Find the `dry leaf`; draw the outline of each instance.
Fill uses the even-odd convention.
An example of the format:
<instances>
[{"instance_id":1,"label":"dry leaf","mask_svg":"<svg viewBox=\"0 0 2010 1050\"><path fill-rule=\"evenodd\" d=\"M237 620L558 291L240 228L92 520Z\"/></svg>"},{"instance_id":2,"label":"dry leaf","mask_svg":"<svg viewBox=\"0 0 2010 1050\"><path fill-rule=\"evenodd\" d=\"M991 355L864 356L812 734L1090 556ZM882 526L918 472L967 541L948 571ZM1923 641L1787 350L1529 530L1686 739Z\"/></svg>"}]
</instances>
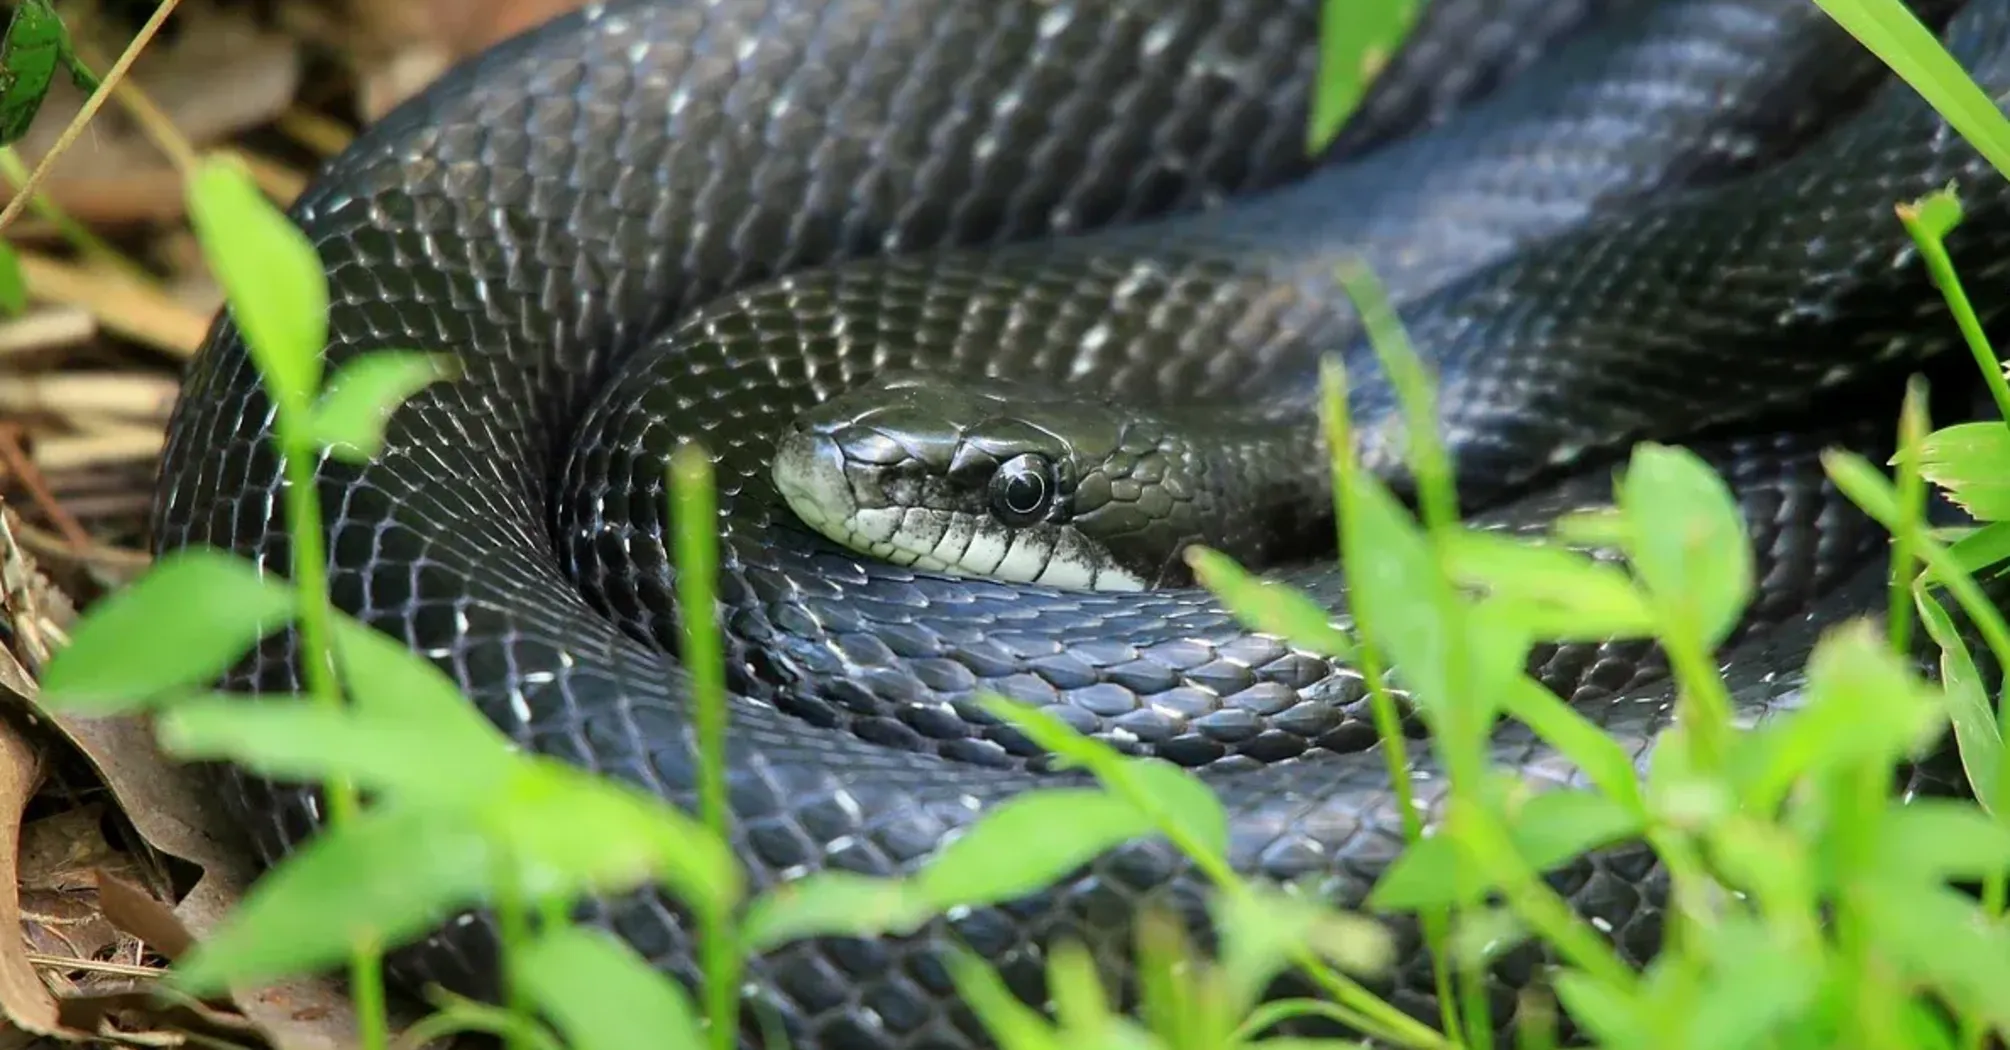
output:
<instances>
[{"instance_id":1,"label":"dry leaf","mask_svg":"<svg viewBox=\"0 0 2010 1050\"><path fill-rule=\"evenodd\" d=\"M42 762L40 754L21 737L11 719L0 718L0 884L11 888L0 894L0 930L20 930L22 918L19 900L18 846L23 813L41 780ZM56 1001L41 980L27 955L27 944L18 936L0 937L0 1010L15 1027L40 1034L50 1034L58 1028Z\"/></svg>"}]
</instances>

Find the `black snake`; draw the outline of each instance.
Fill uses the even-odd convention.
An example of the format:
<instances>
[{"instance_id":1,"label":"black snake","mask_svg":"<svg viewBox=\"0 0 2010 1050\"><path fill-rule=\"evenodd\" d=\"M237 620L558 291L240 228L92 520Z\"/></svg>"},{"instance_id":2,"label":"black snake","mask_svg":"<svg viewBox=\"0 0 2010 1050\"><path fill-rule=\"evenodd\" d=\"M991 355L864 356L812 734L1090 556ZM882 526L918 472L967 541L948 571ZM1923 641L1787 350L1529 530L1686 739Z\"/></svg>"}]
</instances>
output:
<instances>
[{"instance_id":1,"label":"black snake","mask_svg":"<svg viewBox=\"0 0 2010 1050\"><path fill-rule=\"evenodd\" d=\"M1353 363L1366 461L1389 468L1388 401L1331 269L1357 252L1389 281L1413 341L1440 374L1445 428L1477 516L1514 528L1608 497L1612 454L1639 436L1688 441L1726 472L1754 529L1761 594L1724 661L1745 721L1787 704L1816 630L1881 604L1884 538L1823 481L1814 453L1832 443L1877 453L1903 368L1959 343L1891 207L1955 181L1970 211L1952 249L1971 282L1997 280L2009 226L2003 180L1808 0L1437 0L1332 147L1308 156L1305 125L1317 67L1318 0L638 0L592 5L478 55L378 123L324 170L291 212L318 247L331 283L331 355L388 347L453 350L467 375L423 392L396 416L379 464L321 466L337 602L439 662L498 723L527 744L691 803L693 774L664 535L663 455L684 436L721 456L734 846L760 886L815 870L906 871L1001 799L1066 779L970 702L979 687L1027 700L1126 748L1200 768L1228 806L1236 866L1357 904L1401 842L1357 674L1244 630L1191 586L1108 594L921 573L842 550L795 520L768 474L776 440L799 412L893 370L990 372L1027 385L1233 416L1251 475L1303 476L1314 362L1330 350ZM1141 901L1196 901L1202 880L1162 842L1118 849L1044 895L955 917L912 937L794 944L753 961L751 995L780 1014L797 1047L963 1046L983 1042L933 953L950 932L994 959L1021 994L1037 994L1042 944L1071 932L1120 973ZM267 442L268 405L227 321L195 364L170 431L154 524L158 550L208 543L284 566L280 464ZM1651 649L1636 643L1543 647L1533 669L1638 755L1667 720L1669 688ZM1344 610L1317 480L1282 484L1289 498L1223 518L1227 542ZM1664 882L1650 857L1621 849L1575 863L1555 880L1635 960L1656 950ZM1915 3L1992 96L2010 92L2010 0ZM396 956L393 975L482 993L494 980L492 931L470 920ZM320 814L309 792L234 776L226 792L268 860L312 833ZM637 895L594 912L672 973L694 974L691 928L664 900ZM1499 729L1495 761L1552 782L1572 771L1523 729ZM1428 1018L1430 984L1413 939L1386 993ZM290 687L288 650L264 647L235 682ZM1533 958L1523 951L1497 968L1498 1018ZM1416 759L1419 797L1438 799L1428 756Z\"/></svg>"}]
</instances>

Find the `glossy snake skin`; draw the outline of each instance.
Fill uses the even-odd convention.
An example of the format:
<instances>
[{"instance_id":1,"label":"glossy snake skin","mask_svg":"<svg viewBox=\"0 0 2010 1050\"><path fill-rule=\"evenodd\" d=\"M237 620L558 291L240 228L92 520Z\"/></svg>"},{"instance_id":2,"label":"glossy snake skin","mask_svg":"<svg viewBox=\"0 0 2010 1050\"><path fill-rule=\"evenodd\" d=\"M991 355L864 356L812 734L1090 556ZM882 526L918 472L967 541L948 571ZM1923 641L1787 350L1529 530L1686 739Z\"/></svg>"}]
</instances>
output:
<instances>
[{"instance_id":1,"label":"glossy snake skin","mask_svg":"<svg viewBox=\"0 0 2010 1050\"><path fill-rule=\"evenodd\" d=\"M1031 701L1120 746L1198 768L1229 808L1235 865L1357 904L1399 846L1400 830L1355 673L1242 629L1197 589L1102 595L918 573L845 552L808 531L780 504L766 470L775 437L799 411L894 368L988 373L1145 403L1226 406L1275 428L1251 462L1303 461L1316 361L1330 351L1353 363L1364 460L1394 478L1388 398L1330 267L1356 253L1382 273L1442 387L1443 426L1477 517L1516 529L1608 497L1613 458L1637 437L1690 442L1726 472L1753 527L1762 592L1725 662L1747 721L1792 702L1799 665L1819 628L1882 605L1883 538L1823 481L1814 455L1831 443L1879 454L1904 369L1959 344L1891 206L1956 181L1970 213L1952 248L1973 288L1997 275L2010 226L2002 180L1808 0L1437 0L1332 148L1308 157L1305 130L1317 59L1318 0L633 0L588 6L477 56L377 124L324 170L293 210L327 265L333 359L382 346L453 351L467 371L400 410L380 463L320 468L338 603L432 658L519 741L692 804L693 768L663 532L662 456L688 436L720 455L734 846L760 887L816 870L906 871L997 803L1039 785L1074 782L970 705L979 687ZM951 936L994 958L1020 994L1038 997L1043 945L1060 933L1083 939L1115 976L1127 973L1131 918L1146 900L1196 905L1204 882L1163 842L1127 845L1025 902L963 913L910 937L794 944L753 961L748 996L804 1048L986 1046L934 951ZM155 522L159 550L211 543L283 567L287 548L265 399L227 320L194 366L170 433ZM1533 671L1640 756L1667 721L1668 687L1652 651L1634 643L1542 648ZM1555 881L1636 960L1656 950L1664 884L1650 857L1622 849L1572 864ZM1345 610L1327 508L1310 498L1293 513L1249 515L1249 530L1276 530L1273 571ZM2010 0L1916 3L1993 96L2010 92ZM495 978L491 928L469 918L397 956L392 975L483 994ZM268 861L312 833L320 814L308 792L232 774L222 792ZM662 899L637 895L591 912L672 973L694 974L691 926ZM1494 760L1545 782L1572 771L1521 727L1500 727ZM1430 982L1410 931L1402 968L1380 990L1431 1018ZM1495 1016L1505 1024L1538 959L1518 951L1497 967ZM237 685L292 686L287 649L271 644L232 679ZM1430 757L1418 756L1419 797L1437 799Z\"/></svg>"}]
</instances>

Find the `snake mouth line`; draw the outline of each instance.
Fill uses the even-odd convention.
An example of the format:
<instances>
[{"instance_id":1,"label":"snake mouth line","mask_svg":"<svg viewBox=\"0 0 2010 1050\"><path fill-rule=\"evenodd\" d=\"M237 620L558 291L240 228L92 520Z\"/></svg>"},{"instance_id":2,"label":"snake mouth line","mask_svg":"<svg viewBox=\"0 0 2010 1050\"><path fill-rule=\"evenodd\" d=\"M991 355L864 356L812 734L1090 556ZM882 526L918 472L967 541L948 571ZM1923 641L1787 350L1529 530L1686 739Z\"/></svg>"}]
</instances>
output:
<instances>
[{"instance_id":1,"label":"snake mouth line","mask_svg":"<svg viewBox=\"0 0 2010 1050\"><path fill-rule=\"evenodd\" d=\"M847 471L847 459L838 444L825 436L793 430L778 440L771 469L778 493L804 524L846 549L870 555L900 566L968 578L984 578L1077 590L1143 591L1147 581L1118 565L1107 550L1075 529L1047 524L1013 528L977 515L923 507L864 506Z\"/></svg>"}]
</instances>

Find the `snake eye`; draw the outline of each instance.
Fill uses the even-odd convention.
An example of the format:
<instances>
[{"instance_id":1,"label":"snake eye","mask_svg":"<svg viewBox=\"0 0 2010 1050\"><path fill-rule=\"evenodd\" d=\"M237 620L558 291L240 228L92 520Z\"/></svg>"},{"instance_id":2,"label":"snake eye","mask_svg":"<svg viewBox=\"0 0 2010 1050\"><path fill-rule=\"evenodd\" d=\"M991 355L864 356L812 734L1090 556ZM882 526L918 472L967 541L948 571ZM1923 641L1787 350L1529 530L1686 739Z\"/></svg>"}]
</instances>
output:
<instances>
[{"instance_id":1,"label":"snake eye","mask_svg":"<svg viewBox=\"0 0 2010 1050\"><path fill-rule=\"evenodd\" d=\"M992 512L1003 524L1014 526L1027 524L1042 518L1053 504L1056 489L1051 461L1045 456L1028 453L1014 457L1000 466L989 482L989 499Z\"/></svg>"}]
</instances>

